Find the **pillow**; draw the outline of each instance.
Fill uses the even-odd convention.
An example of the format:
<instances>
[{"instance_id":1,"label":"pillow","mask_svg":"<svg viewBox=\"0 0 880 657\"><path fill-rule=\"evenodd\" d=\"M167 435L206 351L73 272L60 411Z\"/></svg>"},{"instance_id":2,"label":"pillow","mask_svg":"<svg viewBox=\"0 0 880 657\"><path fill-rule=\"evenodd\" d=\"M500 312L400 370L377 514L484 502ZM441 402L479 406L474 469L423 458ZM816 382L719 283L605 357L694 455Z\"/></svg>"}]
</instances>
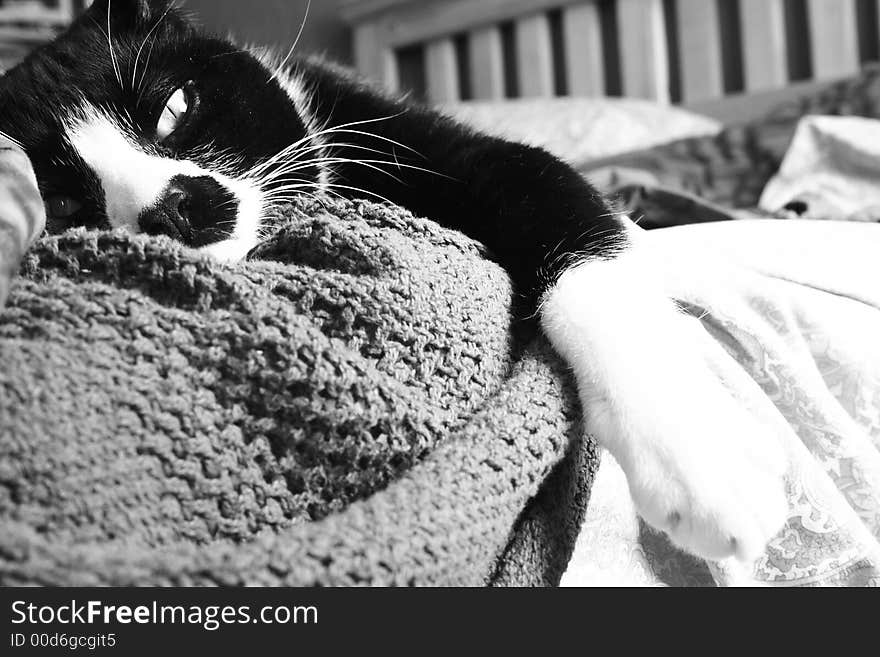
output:
<instances>
[{"instance_id":1,"label":"pillow","mask_svg":"<svg viewBox=\"0 0 880 657\"><path fill-rule=\"evenodd\" d=\"M476 128L495 135L545 148L563 159L576 164L584 161L649 147L680 138L718 134L721 124L714 120L677 108L647 101L628 99L557 98L553 99L529 99L495 102L465 103L446 107L447 113Z\"/></svg>"}]
</instances>

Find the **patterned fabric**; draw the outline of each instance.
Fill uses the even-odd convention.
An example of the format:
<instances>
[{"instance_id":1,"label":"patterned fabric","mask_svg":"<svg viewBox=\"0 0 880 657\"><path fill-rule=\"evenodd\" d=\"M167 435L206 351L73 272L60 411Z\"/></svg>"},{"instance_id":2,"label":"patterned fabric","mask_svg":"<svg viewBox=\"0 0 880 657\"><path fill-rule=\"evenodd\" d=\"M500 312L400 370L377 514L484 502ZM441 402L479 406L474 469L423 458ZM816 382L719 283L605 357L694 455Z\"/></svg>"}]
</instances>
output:
<instances>
[{"instance_id":1,"label":"patterned fabric","mask_svg":"<svg viewBox=\"0 0 880 657\"><path fill-rule=\"evenodd\" d=\"M734 562L708 564L678 550L637 518L620 467L606 454L595 481L590 510L562 585L632 585L713 586L718 585L851 586L880 585L880 345L879 227L803 222L704 224L713 221L773 215L791 217L795 212L780 213L791 201L803 201L802 214L811 218L877 220L880 190L876 182L880 154L874 148L880 124L856 118L804 117L811 114L880 117L880 70L873 66L857 76L780 107L760 122L727 128L715 136L701 136L580 166L595 182L620 195L625 208L647 228L703 224L650 233L665 264L681 269L675 278L689 282L677 292L731 356L727 369L739 373L740 386L770 402L789 450L788 496L792 511L787 524L751 571ZM728 250L728 262L740 262L699 299L694 286L720 265L706 256L712 248ZM739 210L760 204L763 210Z\"/></svg>"},{"instance_id":2,"label":"patterned fabric","mask_svg":"<svg viewBox=\"0 0 880 657\"><path fill-rule=\"evenodd\" d=\"M765 222L746 221L684 227L648 233L666 273L671 293L705 326L707 339L723 346L727 354L711 363L746 407L775 425L788 453L790 465L786 485L791 508L788 522L751 571L736 562L704 563L673 548L663 535L655 533L637 521L622 472L612 458L606 456L598 473L586 521L563 585L771 585L775 586L880 585L880 340L880 259L880 226L873 224L795 221Z\"/></svg>"},{"instance_id":3,"label":"patterned fabric","mask_svg":"<svg viewBox=\"0 0 880 657\"><path fill-rule=\"evenodd\" d=\"M736 208L752 208L757 206L762 191L778 169L788 150L800 119L808 115L832 115L880 118L880 66L867 66L861 74L785 103L760 120L744 125L730 125L717 134L689 137L651 148L601 159L587 158L577 164L578 169L613 192L621 186L633 183L633 175L636 171L641 184L683 191L701 198L704 202ZM630 208L632 215L643 214L642 209L637 206ZM618 176L623 182L614 183Z\"/></svg>"},{"instance_id":4,"label":"patterned fabric","mask_svg":"<svg viewBox=\"0 0 880 657\"><path fill-rule=\"evenodd\" d=\"M837 219L849 221L880 221L880 186L876 183L880 166L880 121L859 117L807 116L799 123L793 142L778 172L768 184L760 200L760 205L764 210L775 213L786 211L808 219Z\"/></svg>"},{"instance_id":5,"label":"patterned fabric","mask_svg":"<svg viewBox=\"0 0 880 657\"><path fill-rule=\"evenodd\" d=\"M23 253L36 236L42 232L45 225L45 213L31 166L24 153L14 144L0 135L0 306L1 308L8 292L9 281L17 268Z\"/></svg>"}]
</instances>

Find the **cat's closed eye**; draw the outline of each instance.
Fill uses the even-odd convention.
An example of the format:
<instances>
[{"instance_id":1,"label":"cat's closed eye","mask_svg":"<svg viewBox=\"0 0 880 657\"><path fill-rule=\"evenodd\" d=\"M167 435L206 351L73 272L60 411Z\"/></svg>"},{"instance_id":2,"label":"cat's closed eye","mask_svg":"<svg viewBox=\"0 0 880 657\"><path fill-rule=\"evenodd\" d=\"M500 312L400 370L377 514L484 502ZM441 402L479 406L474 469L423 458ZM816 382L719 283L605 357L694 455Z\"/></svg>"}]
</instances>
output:
<instances>
[{"instance_id":1,"label":"cat's closed eye","mask_svg":"<svg viewBox=\"0 0 880 657\"><path fill-rule=\"evenodd\" d=\"M166 103L158 122L156 130L158 140L162 142L168 139L182 124L186 118L191 108L191 92L186 88L178 88L169 98Z\"/></svg>"},{"instance_id":2,"label":"cat's closed eye","mask_svg":"<svg viewBox=\"0 0 880 657\"><path fill-rule=\"evenodd\" d=\"M83 208L82 203L71 197L60 195L47 197L45 204L46 212L49 219L68 219L78 213Z\"/></svg>"}]
</instances>

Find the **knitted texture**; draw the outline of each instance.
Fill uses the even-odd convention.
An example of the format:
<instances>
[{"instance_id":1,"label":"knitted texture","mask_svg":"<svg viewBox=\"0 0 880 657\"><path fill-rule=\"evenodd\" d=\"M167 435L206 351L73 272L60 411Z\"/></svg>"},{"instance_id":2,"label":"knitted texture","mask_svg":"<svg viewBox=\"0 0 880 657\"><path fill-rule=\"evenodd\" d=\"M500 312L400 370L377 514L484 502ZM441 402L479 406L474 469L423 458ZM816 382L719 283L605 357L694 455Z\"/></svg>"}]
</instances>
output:
<instances>
[{"instance_id":1,"label":"knitted texture","mask_svg":"<svg viewBox=\"0 0 880 657\"><path fill-rule=\"evenodd\" d=\"M542 339L520 340L511 333L511 289L503 270L483 257L476 243L397 209L365 203L304 203L291 207L280 230L243 266L220 265L166 240L111 233L75 232L43 239L30 251L0 319L0 566L0 583L58 585L412 585L557 584L567 563L583 516L597 459L594 443L582 437L579 407L562 366Z\"/></svg>"}]
</instances>

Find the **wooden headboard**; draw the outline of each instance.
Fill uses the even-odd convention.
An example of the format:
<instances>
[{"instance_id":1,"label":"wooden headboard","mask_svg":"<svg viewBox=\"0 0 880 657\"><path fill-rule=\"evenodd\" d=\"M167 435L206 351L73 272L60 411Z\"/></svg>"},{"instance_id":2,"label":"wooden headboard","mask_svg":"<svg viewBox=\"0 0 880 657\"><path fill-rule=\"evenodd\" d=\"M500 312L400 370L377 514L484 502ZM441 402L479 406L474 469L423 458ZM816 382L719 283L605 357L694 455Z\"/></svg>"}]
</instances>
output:
<instances>
[{"instance_id":1,"label":"wooden headboard","mask_svg":"<svg viewBox=\"0 0 880 657\"><path fill-rule=\"evenodd\" d=\"M878 0L344 0L343 14L353 28L356 68L396 91L412 91L434 102L562 95L591 96L628 96L689 105L733 95L779 89L795 82L830 80L852 74L866 61L877 61L880 42L878 27Z\"/></svg>"}]
</instances>

